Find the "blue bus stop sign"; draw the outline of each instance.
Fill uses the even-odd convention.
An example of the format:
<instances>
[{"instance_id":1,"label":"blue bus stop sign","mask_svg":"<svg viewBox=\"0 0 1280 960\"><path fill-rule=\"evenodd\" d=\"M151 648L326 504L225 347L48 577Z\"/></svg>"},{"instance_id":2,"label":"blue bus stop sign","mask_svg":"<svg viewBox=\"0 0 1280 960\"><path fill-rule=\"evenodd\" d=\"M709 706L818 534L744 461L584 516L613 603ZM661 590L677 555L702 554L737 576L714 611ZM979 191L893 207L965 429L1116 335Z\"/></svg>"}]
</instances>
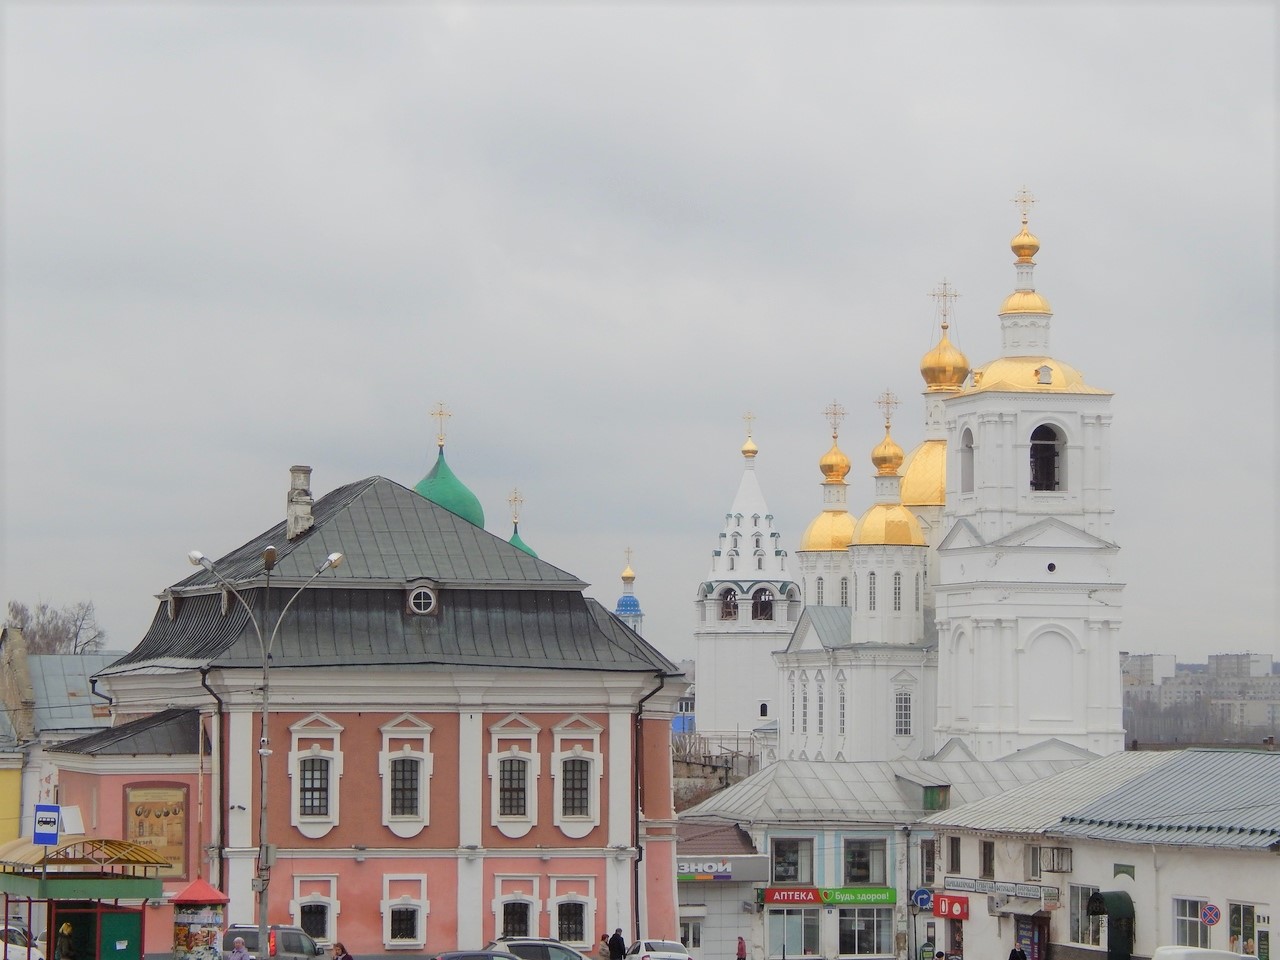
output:
<instances>
[{"instance_id":1,"label":"blue bus stop sign","mask_svg":"<svg viewBox=\"0 0 1280 960\"><path fill-rule=\"evenodd\" d=\"M40 845L57 845L59 838L60 809L59 805L41 804L36 804L33 834L33 843Z\"/></svg>"}]
</instances>

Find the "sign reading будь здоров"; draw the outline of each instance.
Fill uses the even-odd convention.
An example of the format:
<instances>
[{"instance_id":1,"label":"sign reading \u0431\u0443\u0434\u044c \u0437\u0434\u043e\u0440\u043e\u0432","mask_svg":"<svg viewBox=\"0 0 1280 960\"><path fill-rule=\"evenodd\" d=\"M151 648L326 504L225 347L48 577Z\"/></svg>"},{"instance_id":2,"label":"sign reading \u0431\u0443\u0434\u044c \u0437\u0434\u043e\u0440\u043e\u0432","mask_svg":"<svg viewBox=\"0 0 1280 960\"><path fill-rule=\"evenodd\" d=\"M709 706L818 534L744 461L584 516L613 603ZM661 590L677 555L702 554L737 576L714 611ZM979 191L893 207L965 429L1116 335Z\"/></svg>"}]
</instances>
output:
<instances>
[{"instance_id":1,"label":"sign reading \u0431\u0443\u0434\u044c \u0437\u0434\u043e\u0440\u043e\u0432","mask_svg":"<svg viewBox=\"0 0 1280 960\"><path fill-rule=\"evenodd\" d=\"M883 887L854 887L832 888L796 887L769 887L764 890L763 902L767 904L857 905L872 904L896 904L896 892L893 888Z\"/></svg>"}]
</instances>

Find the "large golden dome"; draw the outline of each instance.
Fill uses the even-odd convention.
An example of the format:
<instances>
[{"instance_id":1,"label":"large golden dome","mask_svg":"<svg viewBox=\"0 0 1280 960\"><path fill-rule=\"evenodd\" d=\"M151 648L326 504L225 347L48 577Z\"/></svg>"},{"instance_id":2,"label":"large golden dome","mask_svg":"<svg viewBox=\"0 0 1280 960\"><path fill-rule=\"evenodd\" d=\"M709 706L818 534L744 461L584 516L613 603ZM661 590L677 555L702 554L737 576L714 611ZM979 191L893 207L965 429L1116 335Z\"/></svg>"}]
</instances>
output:
<instances>
[{"instance_id":1,"label":"large golden dome","mask_svg":"<svg viewBox=\"0 0 1280 960\"><path fill-rule=\"evenodd\" d=\"M920 366L920 371L929 391L954 391L962 386L970 371L969 363L966 356L950 342L947 331L949 326L945 321L942 325L942 335L938 344L923 356Z\"/></svg>"},{"instance_id":2,"label":"large golden dome","mask_svg":"<svg viewBox=\"0 0 1280 960\"><path fill-rule=\"evenodd\" d=\"M845 510L822 512L810 523L802 538L799 551L842 551L848 548L853 539L856 520Z\"/></svg>"},{"instance_id":3,"label":"large golden dome","mask_svg":"<svg viewBox=\"0 0 1280 960\"><path fill-rule=\"evenodd\" d=\"M1080 371L1055 359L1041 356L999 358L974 370L972 386L965 390L966 394L988 391L1065 393L1110 395L1110 391L1089 386Z\"/></svg>"},{"instance_id":4,"label":"large golden dome","mask_svg":"<svg viewBox=\"0 0 1280 960\"><path fill-rule=\"evenodd\" d=\"M869 508L857 522L853 535L852 545L901 545L926 546L925 538L915 515L900 503L887 504L879 503Z\"/></svg>"},{"instance_id":5,"label":"large golden dome","mask_svg":"<svg viewBox=\"0 0 1280 960\"><path fill-rule=\"evenodd\" d=\"M900 486L901 502L908 506L945 506L946 464L947 443L945 439L930 439L924 441L908 455L899 471L902 478Z\"/></svg>"}]
</instances>

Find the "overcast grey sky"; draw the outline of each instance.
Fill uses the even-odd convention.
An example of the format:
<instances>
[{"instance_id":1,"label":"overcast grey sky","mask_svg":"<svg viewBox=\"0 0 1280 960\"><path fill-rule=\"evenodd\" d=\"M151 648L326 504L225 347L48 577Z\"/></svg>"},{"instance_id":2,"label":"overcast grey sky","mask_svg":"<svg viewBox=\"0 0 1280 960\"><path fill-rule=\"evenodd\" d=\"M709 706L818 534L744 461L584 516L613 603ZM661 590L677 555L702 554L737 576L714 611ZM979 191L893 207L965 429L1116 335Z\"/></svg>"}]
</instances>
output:
<instances>
[{"instance_id":1,"label":"overcast grey sky","mask_svg":"<svg viewBox=\"0 0 1280 960\"><path fill-rule=\"evenodd\" d=\"M998 305L1013 286L1014 193L1024 184L1036 195L1037 286L1053 306L1052 353L1113 392L1116 530L1128 583L1123 647L1202 659L1208 651L1276 651L1276 6L1270 3L1026 4L22 4L3 6L4 600L94 601L115 648L133 647L154 615L154 594L188 574L187 550L219 556L282 518L290 464L311 463L315 495L370 474L413 485L435 458L433 404L449 404L448 461L483 502L489 531L510 536L507 495L517 485L525 501L520 533L543 558L592 582L591 593L612 605L629 545L649 639L674 658L692 654L693 599L741 474L742 413L754 411L760 481L790 551L821 506L817 461L830 443L822 408L834 398L851 411L842 431L855 513L872 502L870 451L882 434L873 398L888 387L900 396L894 436L908 451L921 437L920 357L938 338L931 289L945 276L958 292L952 337L976 365L999 353Z\"/></svg>"}]
</instances>

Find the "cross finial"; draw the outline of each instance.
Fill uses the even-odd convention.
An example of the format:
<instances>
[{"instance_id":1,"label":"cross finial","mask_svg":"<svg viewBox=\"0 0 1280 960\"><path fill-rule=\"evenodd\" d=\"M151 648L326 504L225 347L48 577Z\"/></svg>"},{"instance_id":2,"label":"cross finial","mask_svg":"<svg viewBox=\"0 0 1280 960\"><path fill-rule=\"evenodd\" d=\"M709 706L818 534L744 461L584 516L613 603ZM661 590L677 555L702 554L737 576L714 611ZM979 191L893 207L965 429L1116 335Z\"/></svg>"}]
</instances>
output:
<instances>
[{"instance_id":1,"label":"cross finial","mask_svg":"<svg viewBox=\"0 0 1280 960\"><path fill-rule=\"evenodd\" d=\"M519 493L518 488L513 488L507 502L511 505L512 520L513 524L518 524L520 513L520 508L524 501Z\"/></svg>"},{"instance_id":2,"label":"cross finial","mask_svg":"<svg viewBox=\"0 0 1280 960\"><path fill-rule=\"evenodd\" d=\"M946 278L942 280L929 295L938 303L938 307L941 318L941 326L944 332L950 327L949 321L951 302L958 298L959 294L949 284Z\"/></svg>"},{"instance_id":3,"label":"cross finial","mask_svg":"<svg viewBox=\"0 0 1280 960\"><path fill-rule=\"evenodd\" d=\"M752 424L756 417L752 412L749 411L744 414L742 418L745 422L747 427L747 433L748 437L752 437Z\"/></svg>"},{"instance_id":4,"label":"cross finial","mask_svg":"<svg viewBox=\"0 0 1280 960\"><path fill-rule=\"evenodd\" d=\"M626 566L630 567L633 554L633 550L628 546L624 551L625 556L626 560Z\"/></svg>"},{"instance_id":5,"label":"cross finial","mask_svg":"<svg viewBox=\"0 0 1280 960\"><path fill-rule=\"evenodd\" d=\"M823 414L831 425L833 440L838 437L838 429L840 424L846 415L846 411L835 399L823 410Z\"/></svg>"},{"instance_id":6,"label":"cross finial","mask_svg":"<svg viewBox=\"0 0 1280 960\"><path fill-rule=\"evenodd\" d=\"M1025 185L1016 194L1012 201L1021 211L1023 224L1027 223L1030 208L1036 201Z\"/></svg>"},{"instance_id":7,"label":"cross finial","mask_svg":"<svg viewBox=\"0 0 1280 960\"><path fill-rule=\"evenodd\" d=\"M876 399L875 403L882 409L885 419L886 427L890 424L893 411L899 404L898 397L887 389Z\"/></svg>"},{"instance_id":8,"label":"cross finial","mask_svg":"<svg viewBox=\"0 0 1280 960\"><path fill-rule=\"evenodd\" d=\"M442 449L445 444L445 421L452 416L446 406L443 402L438 402L430 415L437 419L438 423L437 443Z\"/></svg>"}]
</instances>

